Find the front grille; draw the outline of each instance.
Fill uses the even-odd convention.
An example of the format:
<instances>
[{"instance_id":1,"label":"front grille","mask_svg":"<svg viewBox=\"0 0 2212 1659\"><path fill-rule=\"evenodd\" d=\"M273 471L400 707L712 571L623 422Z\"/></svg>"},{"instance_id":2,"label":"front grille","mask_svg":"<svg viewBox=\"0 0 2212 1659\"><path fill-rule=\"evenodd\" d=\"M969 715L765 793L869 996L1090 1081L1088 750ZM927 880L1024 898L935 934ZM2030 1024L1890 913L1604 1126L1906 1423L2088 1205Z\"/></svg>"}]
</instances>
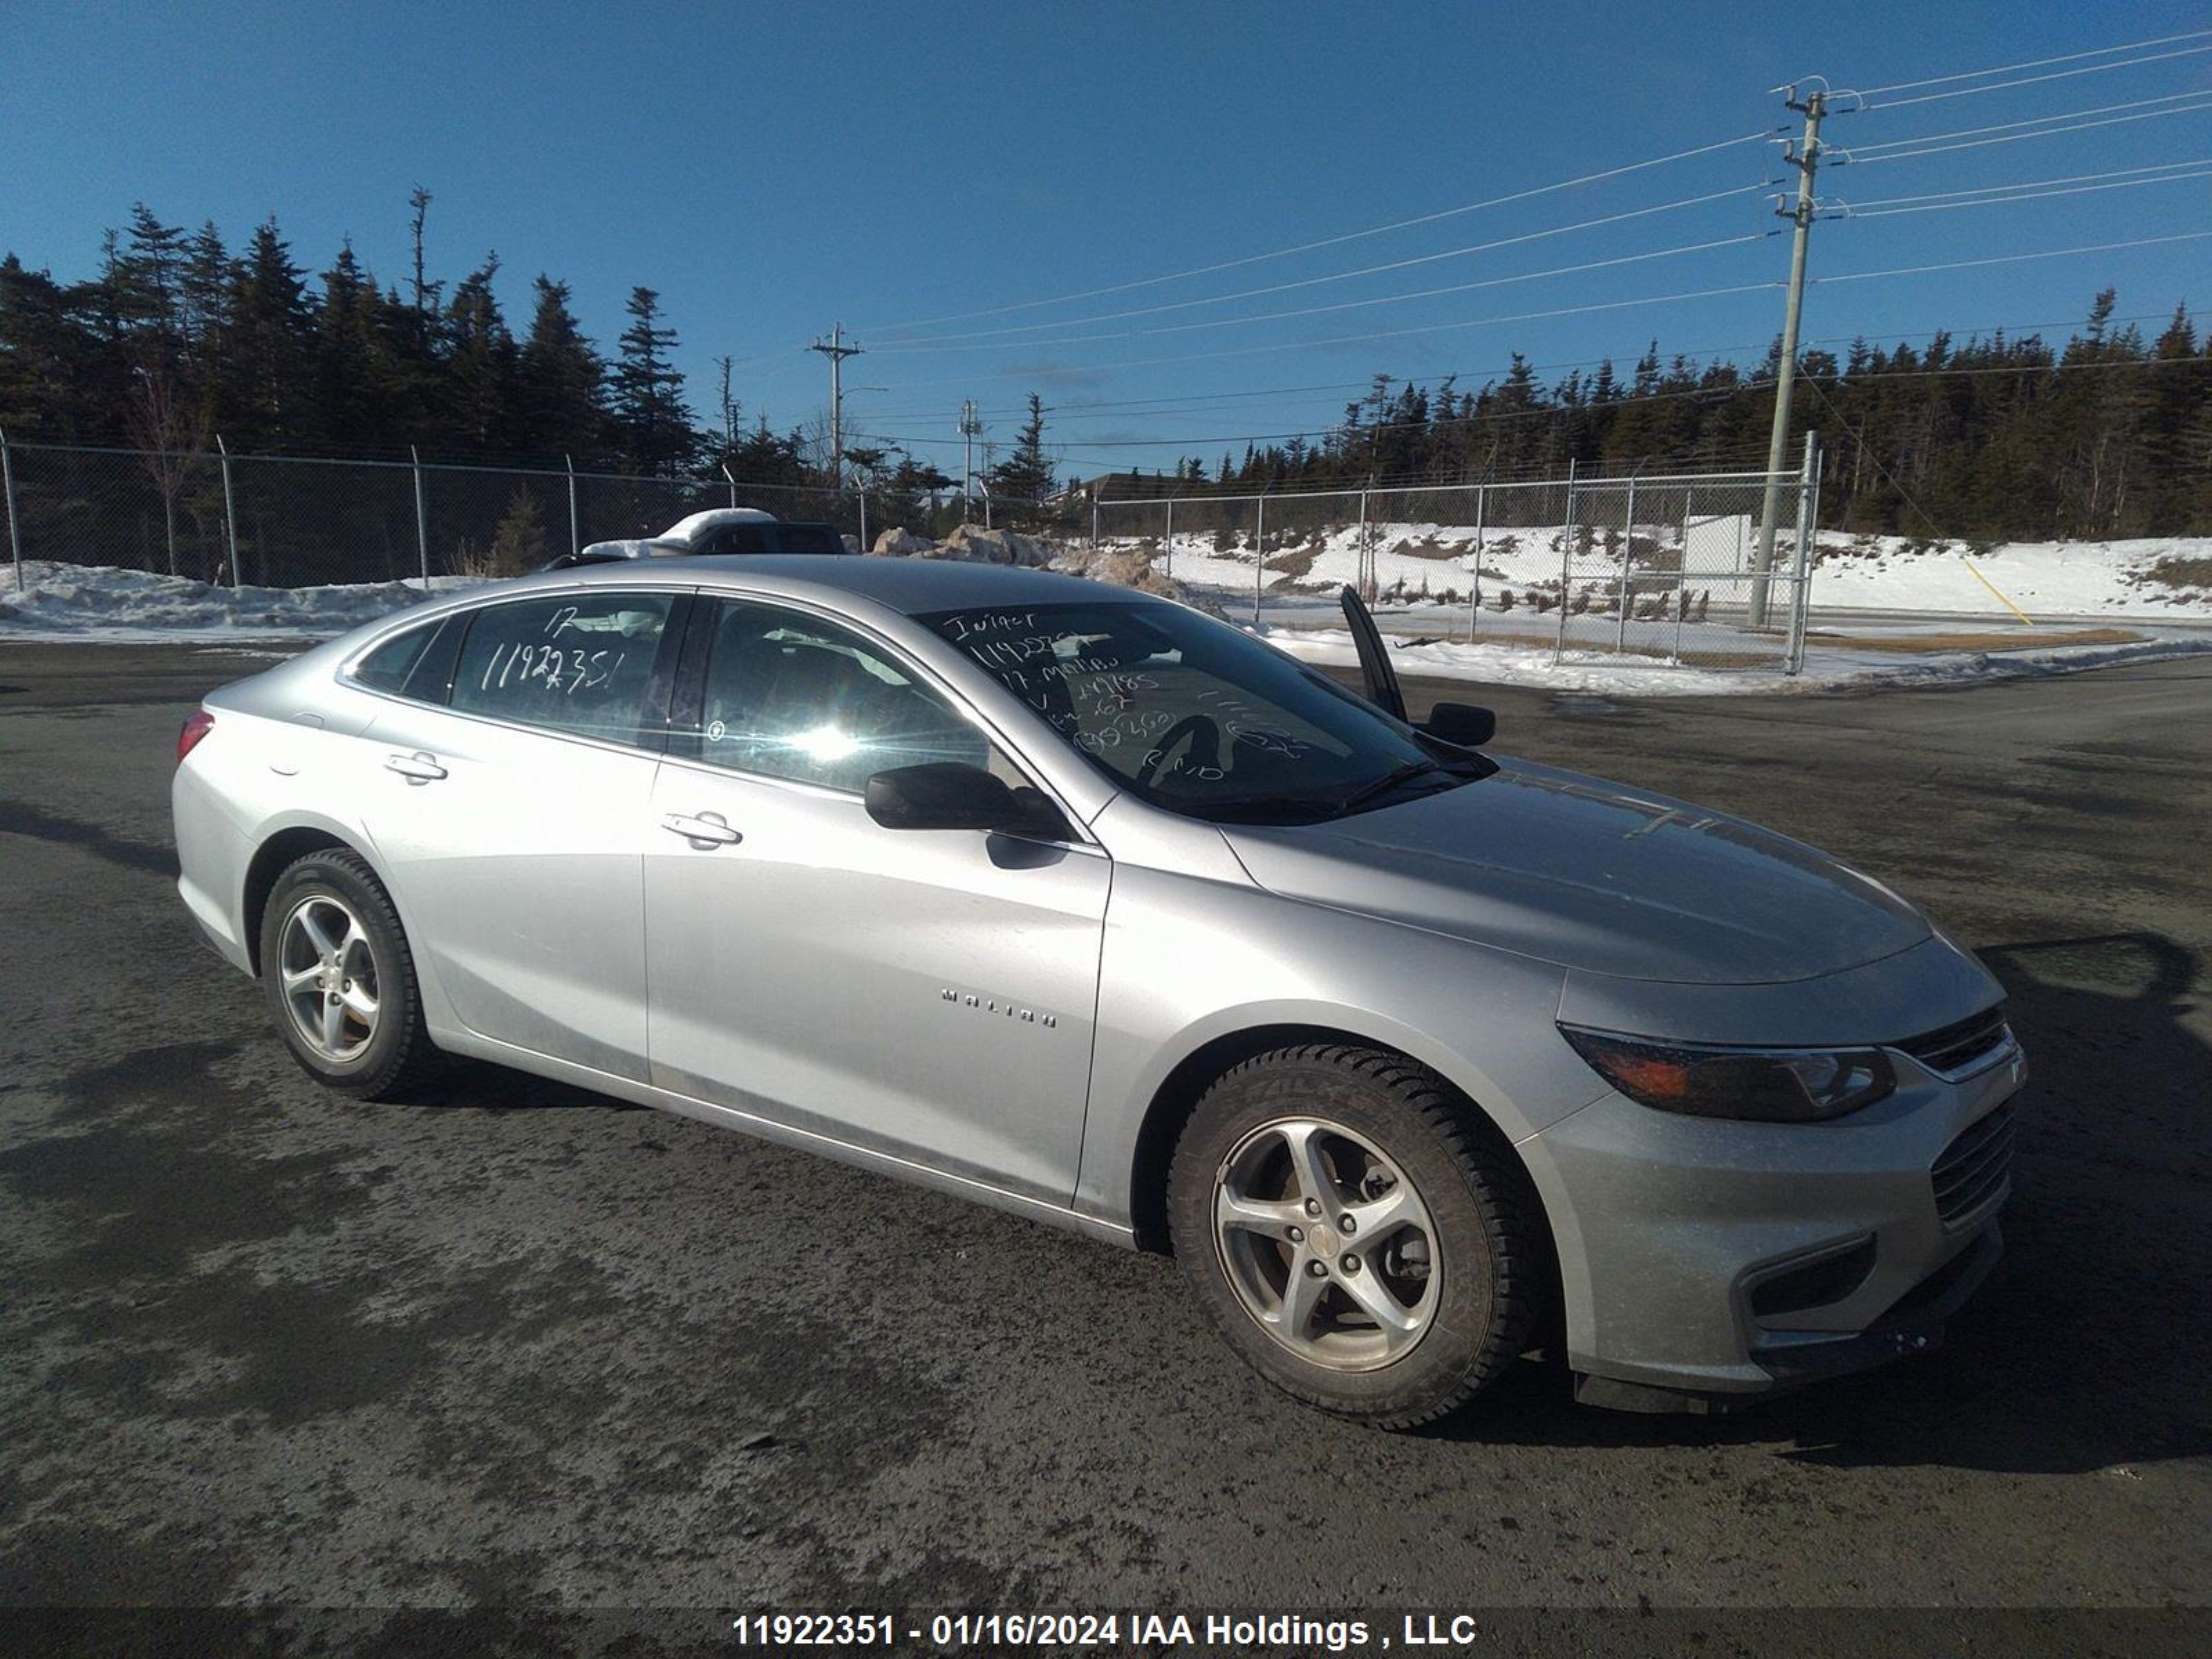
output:
<instances>
[{"instance_id":1,"label":"front grille","mask_svg":"<svg viewBox=\"0 0 2212 1659\"><path fill-rule=\"evenodd\" d=\"M1966 1019L1893 1045L1935 1072L1954 1073L1967 1069L2005 1044L2011 1037L2002 1004Z\"/></svg>"},{"instance_id":2,"label":"front grille","mask_svg":"<svg viewBox=\"0 0 2212 1659\"><path fill-rule=\"evenodd\" d=\"M1961 1132L1931 1167L1931 1181L1937 1212L1947 1227L1957 1226L1982 1211L2006 1191L2014 1145L2015 1126L2013 1108L2007 1103L1981 1118Z\"/></svg>"}]
</instances>

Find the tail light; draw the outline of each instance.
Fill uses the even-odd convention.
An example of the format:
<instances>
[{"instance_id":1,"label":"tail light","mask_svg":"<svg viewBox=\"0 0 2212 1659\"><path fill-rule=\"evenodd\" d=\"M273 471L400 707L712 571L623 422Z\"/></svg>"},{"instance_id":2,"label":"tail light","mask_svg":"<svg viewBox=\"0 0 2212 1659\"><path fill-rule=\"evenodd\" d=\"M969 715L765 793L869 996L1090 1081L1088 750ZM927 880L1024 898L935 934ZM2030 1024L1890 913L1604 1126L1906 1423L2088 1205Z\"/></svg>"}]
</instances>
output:
<instances>
[{"instance_id":1,"label":"tail light","mask_svg":"<svg viewBox=\"0 0 2212 1659\"><path fill-rule=\"evenodd\" d=\"M177 763L180 765L192 750L211 730L215 722L214 716L204 709L193 711L186 719L179 734L176 753Z\"/></svg>"}]
</instances>

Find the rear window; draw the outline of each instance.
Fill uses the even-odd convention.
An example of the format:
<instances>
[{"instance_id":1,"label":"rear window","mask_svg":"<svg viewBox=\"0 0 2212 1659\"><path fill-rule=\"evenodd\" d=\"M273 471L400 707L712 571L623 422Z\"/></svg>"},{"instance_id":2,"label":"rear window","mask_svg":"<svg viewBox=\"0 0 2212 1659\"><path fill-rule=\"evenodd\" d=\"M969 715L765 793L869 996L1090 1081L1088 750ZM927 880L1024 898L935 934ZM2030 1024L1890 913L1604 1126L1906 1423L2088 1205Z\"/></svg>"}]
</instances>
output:
<instances>
[{"instance_id":1,"label":"rear window","mask_svg":"<svg viewBox=\"0 0 2212 1659\"><path fill-rule=\"evenodd\" d=\"M668 594L593 592L490 606L474 614L454 678L451 706L457 710L490 715L552 730L620 742L635 742L674 597Z\"/></svg>"},{"instance_id":2,"label":"rear window","mask_svg":"<svg viewBox=\"0 0 2212 1659\"><path fill-rule=\"evenodd\" d=\"M846 550L841 535L833 526L826 524L792 524L780 526L781 550L785 553L806 555L843 554Z\"/></svg>"},{"instance_id":3,"label":"rear window","mask_svg":"<svg viewBox=\"0 0 2212 1659\"><path fill-rule=\"evenodd\" d=\"M450 617L403 631L382 642L354 665L349 677L363 687L419 701L443 702L447 694L454 653L465 624L465 617Z\"/></svg>"}]
</instances>

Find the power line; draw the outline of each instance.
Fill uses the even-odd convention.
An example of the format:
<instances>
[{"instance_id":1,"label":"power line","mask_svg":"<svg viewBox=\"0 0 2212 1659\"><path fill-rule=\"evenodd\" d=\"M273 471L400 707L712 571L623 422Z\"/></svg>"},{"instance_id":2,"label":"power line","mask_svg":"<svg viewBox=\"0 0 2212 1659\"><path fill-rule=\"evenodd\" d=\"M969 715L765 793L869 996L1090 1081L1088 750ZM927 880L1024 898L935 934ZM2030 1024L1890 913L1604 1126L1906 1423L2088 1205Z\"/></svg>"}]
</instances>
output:
<instances>
[{"instance_id":1,"label":"power line","mask_svg":"<svg viewBox=\"0 0 2212 1659\"><path fill-rule=\"evenodd\" d=\"M1055 364L1052 373L1082 368L1113 371L1287 351L1320 349L1515 322L1544 320L1687 301L1772 290L1784 286L1779 280L1771 280L1641 296L1609 301L1299 341L1291 341L1090 365ZM1833 283L2133 248L2212 238L2212 229L1995 257L1990 258L1851 273L1808 281ZM929 385L966 385L980 379L1036 379L1039 368L1030 367L900 383L886 390L910 389Z\"/></svg>"},{"instance_id":2,"label":"power line","mask_svg":"<svg viewBox=\"0 0 2212 1659\"><path fill-rule=\"evenodd\" d=\"M1372 386L1372 376L1364 380L1186 394L1164 394L1120 399L1080 399L1054 404L1053 412L1060 422L1130 417L1195 404L1246 401L1267 398L1297 398L1300 394L1365 392ZM1913 331L1876 330L1879 339L1900 343L1942 336L1964 337L1969 340L2072 325L2078 317L1986 324L1956 325ZM1510 364L1389 376L1395 385L1419 386L1451 380L1481 385L1491 378L1510 372ZM1546 373L1635 362L1647 347L1577 360L1553 360L1527 364L1531 372ZM1669 362L1692 362L1762 349L1757 342L1674 350L1667 354ZM930 405L872 410L872 420L932 419L945 413L942 406ZM1852 343L1868 337L1863 331L1814 337L1808 345ZM2115 323L2161 321L2171 313L2160 311L2113 316ZM1005 405L979 411L987 417L1013 417L1026 412L1022 406Z\"/></svg>"},{"instance_id":3,"label":"power line","mask_svg":"<svg viewBox=\"0 0 2212 1659\"><path fill-rule=\"evenodd\" d=\"M1779 233L1770 230L1545 270L1397 294L1275 312L1103 333L957 345L918 344L876 348L878 354L966 353L994 349L1025 349L1139 337L1276 321L1440 296L1694 253L1764 240Z\"/></svg>"},{"instance_id":4,"label":"power line","mask_svg":"<svg viewBox=\"0 0 2212 1659\"><path fill-rule=\"evenodd\" d=\"M1863 147L1837 148L1836 154L1841 157L1832 165L1866 165L1913 159L1920 156L1991 146L2166 117L2193 114L2212 110L2212 100L2094 120L2083 121L2034 131L1871 155L1862 154ZM2179 96L2203 99L2208 95L2201 91Z\"/></svg>"},{"instance_id":5,"label":"power line","mask_svg":"<svg viewBox=\"0 0 2212 1659\"><path fill-rule=\"evenodd\" d=\"M1899 108L1926 102L1973 95L2114 70L2122 70L2188 56L2212 52L2212 45L2185 47L2117 62L2088 65L1990 84L1962 88L1861 106L1866 111Z\"/></svg>"},{"instance_id":6,"label":"power line","mask_svg":"<svg viewBox=\"0 0 2212 1659\"><path fill-rule=\"evenodd\" d=\"M1622 176L1747 143L1766 142L1777 129L1762 129L1758 131L1490 198L1338 235L1158 276L1050 297L907 321L875 325L873 331L880 333L1029 310L1179 281L1381 235Z\"/></svg>"},{"instance_id":7,"label":"power line","mask_svg":"<svg viewBox=\"0 0 2212 1659\"><path fill-rule=\"evenodd\" d=\"M2208 95L2204 88L2197 89L2011 121L1901 138L1830 149L1856 160L1872 151L1886 150L1985 134L2013 131L2023 128L2166 105Z\"/></svg>"},{"instance_id":8,"label":"power line","mask_svg":"<svg viewBox=\"0 0 2212 1659\"><path fill-rule=\"evenodd\" d=\"M1116 449L1142 447L1209 448L1216 445L1255 444L1328 437L1340 432L1368 434L1501 423L1531 419L1590 416L1657 403L1760 393L1774 389L1772 378L1755 376L1728 385L1679 389L1574 404L1552 404L1535 409L1492 411L1466 416L1447 416L1417 422L1383 422L1352 428L1340 422L1329 426L1270 432L1086 440L1057 439L1051 445L1060 449ZM1871 381L1972 378L1998 375L2041 375L2100 369L2151 369L2201 364L2201 358L2099 360L1929 369L1840 371L1823 378L1801 365L1800 373L1809 383L1826 377L1846 386ZM878 442L931 444L957 443L957 438L871 431L862 435Z\"/></svg>"},{"instance_id":9,"label":"power line","mask_svg":"<svg viewBox=\"0 0 2212 1659\"><path fill-rule=\"evenodd\" d=\"M1867 442L1863 434L1850 424L1815 379L1808 377L1808 383L1831 414L1881 476L1887 479L1907 505L1940 539L1948 534L1918 504L1882 460L1877 450Z\"/></svg>"},{"instance_id":10,"label":"power line","mask_svg":"<svg viewBox=\"0 0 2212 1659\"><path fill-rule=\"evenodd\" d=\"M1813 280L1823 283L1833 283L1979 267L2201 240L2212 236L2212 229L2063 248L1875 270L1847 273Z\"/></svg>"},{"instance_id":11,"label":"power line","mask_svg":"<svg viewBox=\"0 0 2212 1659\"><path fill-rule=\"evenodd\" d=\"M1771 179L1749 185L1470 246L1370 265L1364 268L1267 285L1232 293L1075 318L915 338L914 346L988 338L1053 328L1077 326L1209 306L1358 278L1426 264L1476 254L1766 190L1778 181ZM901 343L895 341L883 349L895 349Z\"/></svg>"},{"instance_id":12,"label":"power line","mask_svg":"<svg viewBox=\"0 0 2212 1659\"><path fill-rule=\"evenodd\" d=\"M1973 71L1968 71L1871 88L1852 89L1869 98L1890 92L1912 89L2063 64L2211 37L2212 29L2203 29Z\"/></svg>"},{"instance_id":13,"label":"power line","mask_svg":"<svg viewBox=\"0 0 2212 1659\"><path fill-rule=\"evenodd\" d=\"M1979 205L1978 202L1960 202L1955 198L1987 197L2000 200L2011 198L1997 192L2042 191L2045 187L2090 184L2100 180L2130 179L2137 182L2159 182L2158 178L2142 179L2139 175L2170 173L2177 169L2212 166L2212 156L2111 170L2101 173L1965 188L1960 190L1869 200L1849 205L1855 216L1871 216L1860 212L1866 208L1891 208L1901 204L1950 202L1956 205Z\"/></svg>"},{"instance_id":14,"label":"power line","mask_svg":"<svg viewBox=\"0 0 2212 1659\"><path fill-rule=\"evenodd\" d=\"M2188 180L2212 176L2212 168L2192 173L2174 173L2156 178L2139 179L2118 182L2034 191L2019 195L1991 197L1976 200L1951 202L1914 207L1901 207L1868 212L1853 211L1851 217L1864 219L1989 206Z\"/></svg>"},{"instance_id":15,"label":"power line","mask_svg":"<svg viewBox=\"0 0 2212 1659\"><path fill-rule=\"evenodd\" d=\"M1100 365L1060 365L1055 372L1084 366L1114 370L1327 347L1521 321L1540 320L1688 300L1769 290L1783 286L1778 280L1763 281L1559 308L1313 339L1188 353ZM933 384L966 384L976 379L1036 379L1040 372L1035 365L1008 370L941 378L933 381L908 381L887 391Z\"/></svg>"}]
</instances>

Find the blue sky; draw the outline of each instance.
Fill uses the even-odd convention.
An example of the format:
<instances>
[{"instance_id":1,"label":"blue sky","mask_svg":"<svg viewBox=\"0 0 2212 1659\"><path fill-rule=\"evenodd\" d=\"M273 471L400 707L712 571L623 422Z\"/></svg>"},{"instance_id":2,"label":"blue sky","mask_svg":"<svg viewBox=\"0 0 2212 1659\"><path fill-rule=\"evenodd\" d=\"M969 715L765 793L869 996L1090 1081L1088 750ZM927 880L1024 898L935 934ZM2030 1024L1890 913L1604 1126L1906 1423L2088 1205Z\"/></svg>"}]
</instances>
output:
<instances>
[{"instance_id":1,"label":"blue sky","mask_svg":"<svg viewBox=\"0 0 2212 1659\"><path fill-rule=\"evenodd\" d=\"M660 290L699 410L714 401L714 356L734 356L738 398L781 428L822 412L827 365L800 348L838 319L872 349L847 368L848 423L946 459L960 399L974 396L1002 439L1027 391L1044 393L1068 471L1171 465L1178 449L1213 458L1249 434L1323 428L1372 372L1480 383L1517 349L1540 364L1726 347L1755 357L1780 326L1778 289L1494 324L1482 319L1781 280L1784 236L1410 301L1389 296L1754 235L1778 225L1755 191L1680 209L1668 205L1784 173L1759 144L1206 276L917 329L897 325L1131 283L1478 202L1793 121L1765 89L1796 75L1871 87L2071 53L2212 26L2201 3L1864 3L1823 7L1204 3L780 6L86 4L15 0L0 9L0 246L67 278L93 270L101 234L141 199L169 221L216 220L234 243L272 211L310 270L324 268L343 235L386 283L404 274L410 186L429 186L432 264L449 282L496 249L509 320L520 329L540 270L569 282L586 327L611 344L633 283ZM2212 240L1815 287L1808 300L1808 338L2069 322L2110 282L2130 314L2207 301ZM2212 181L2202 179L1821 224L1813 238L1815 278L2212 229ZM2212 157L2212 113L2199 112L1823 173L1822 194L1858 203ZM1833 119L1832 141L1864 146L2212 88L2212 52ZM1644 217L1344 281L1309 280L1653 207ZM1380 299L1389 302L1216 327L1220 319ZM1054 325L917 350L921 336ZM1214 306L1182 303L1289 283L1307 285Z\"/></svg>"}]
</instances>

